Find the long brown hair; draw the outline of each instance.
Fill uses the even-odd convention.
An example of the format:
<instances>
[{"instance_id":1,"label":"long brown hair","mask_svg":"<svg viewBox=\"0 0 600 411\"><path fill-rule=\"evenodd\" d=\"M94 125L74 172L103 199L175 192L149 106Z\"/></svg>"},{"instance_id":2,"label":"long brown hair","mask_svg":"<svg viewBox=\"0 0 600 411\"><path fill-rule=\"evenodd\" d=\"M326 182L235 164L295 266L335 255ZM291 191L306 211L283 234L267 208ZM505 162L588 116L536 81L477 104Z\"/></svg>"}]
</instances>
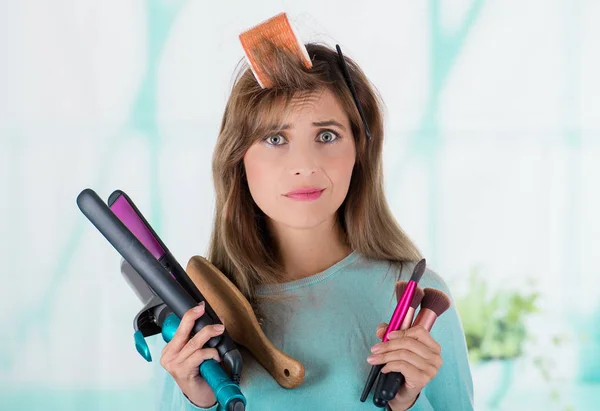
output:
<instances>
[{"instance_id":1,"label":"long brown hair","mask_svg":"<svg viewBox=\"0 0 600 411\"><path fill-rule=\"evenodd\" d=\"M406 261L418 261L421 253L395 221L385 198L382 169L383 123L383 102L358 65L349 58L345 58L372 136L371 140L367 141L360 116L342 73L337 52L325 45L310 42L306 47L314 67L307 69L294 57L283 51L275 51L276 61L269 73L275 86L263 90L247 65L242 62L241 69L236 78L225 109L213 157L213 177L216 194L214 225L209 247L208 259L234 282L251 303L256 302L256 289L257 285L280 282L283 270L276 245L267 228L266 217L252 199L245 176L243 158L246 151L257 139L264 138L268 131L283 123L285 114L293 97L325 88L331 91L338 99L348 116L356 146L356 160L347 196L337 212L337 218L349 247L368 258L387 260L399 267Z\"/></svg>"}]
</instances>

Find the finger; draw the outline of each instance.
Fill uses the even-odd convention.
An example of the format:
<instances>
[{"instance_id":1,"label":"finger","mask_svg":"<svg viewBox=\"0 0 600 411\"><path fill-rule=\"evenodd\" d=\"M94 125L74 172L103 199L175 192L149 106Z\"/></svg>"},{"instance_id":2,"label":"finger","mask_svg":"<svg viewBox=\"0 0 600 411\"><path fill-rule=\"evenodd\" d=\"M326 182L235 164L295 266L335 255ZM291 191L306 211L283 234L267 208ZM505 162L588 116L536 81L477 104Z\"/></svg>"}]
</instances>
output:
<instances>
[{"instance_id":1,"label":"finger","mask_svg":"<svg viewBox=\"0 0 600 411\"><path fill-rule=\"evenodd\" d=\"M405 336L410 337L422 342L427 346L434 352L438 354L441 353L441 346L434 340L429 331L420 325L416 326L412 327L407 330Z\"/></svg>"},{"instance_id":2,"label":"finger","mask_svg":"<svg viewBox=\"0 0 600 411\"><path fill-rule=\"evenodd\" d=\"M377 326L376 333L377 338L382 339L387 329L388 325L387 323L381 323L381 324Z\"/></svg>"},{"instance_id":3,"label":"finger","mask_svg":"<svg viewBox=\"0 0 600 411\"><path fill-rule=\"evenodd\" d=\"M172 339L167 345L163 354L170 353L176 355L186 344L189 340L191 332L197 319L203 315L205 311L205 305L202 301L198 306L194 307L186 312L182 318L178 327Z\"/></svg>"},{"instance_id":4,"label":"finger","mask_svg":"<svg viewBox=\"0 0 600 411\"><path fill-rule=\"evenodd\" d=\"M382 370L382 372L401 372L405 378L405 383L407 388L412 389L416 388L421 389L427 385L435 376L435 374L431 375L424 372L408 362L402 360L398 361L395 361L386 365Z\"/></svg>"},{"instance_id":5,"label":"finger","mask_svg":"<svg viewBox=\"0 0 600 411\"><path fill-rule=\"evenodd\" d=\"M422 343L426 346L433 352L437 354L441 354L441 348L440 344L436 342L428 331L424 327L420 326L416 326L405 330L391 332L388 336L389 340L400 339L407 337L411 338L418 341Z\"/></svg>"},{"instance_id":6,"label":"finger","mask_svg":"<svg viewBox=\"0 0 600 411\"><path fill-rule=\"evenodd\" d=\"M176 369L175 375L179 378L183 379L190 380L198 376L200 372L199 367L203 362L210 359L214 359L216 361L220 361L220 358L216 349L212 348L207 349L202 349L195 352L181 363L174 367L172 367Z\"/></svg>"},{"instance_id":7,"label":"finger","mask_svg":"<svg viewBox=\"0 0 600 411\"><path fill-rule=\"evenodd\" d=\"M186 359L184 361L182 364L182 368L188 370L192 370L196 369L205 361L211 359L220 362L221 360L217 350L213 348L209 348L205 349L202 349L195 352Z\"/></svg>"},{"instance_id":8,"label":"finger","mask_svg":"<svg viewBox=\"0 0 600 411\"><path fill-rule=\"evenodd\" d=\"M377 344L372 347L372 353L380 355L385 355L392 352L404 349L412 352L427 360L431 360L440 354L437 354L422 342L410 337L405 337L398 339L391 339L386 342L382 342Z\"/></svg>"},{"instance_id":9,"label":"finger","mask_svg":"<svg viewBox=\"0 0 600 411\"><path fill-rule=\"evenodd\" d=\"M189 357L196 351L203 348L207 341L214 337L219 335L223 333L224 329L223 325L217 324L219 325L210 325L203 328L191 339L187 343L181 350L177 357L177 361L181 363Z\"/></svg>"},{"instance_id":10,"label":"finger","mask_svg":"<svg viewBox=\"0 0 600 411\"><path fill-rule=\"evenodd\" d=\"M384 354L380 360L387 365L394 362L402 361L407 362L428 375L436 374L441 362L441 358L438 362L437 358L426 359L410 351L402 349Z\"/></svg>"}]
</instances>

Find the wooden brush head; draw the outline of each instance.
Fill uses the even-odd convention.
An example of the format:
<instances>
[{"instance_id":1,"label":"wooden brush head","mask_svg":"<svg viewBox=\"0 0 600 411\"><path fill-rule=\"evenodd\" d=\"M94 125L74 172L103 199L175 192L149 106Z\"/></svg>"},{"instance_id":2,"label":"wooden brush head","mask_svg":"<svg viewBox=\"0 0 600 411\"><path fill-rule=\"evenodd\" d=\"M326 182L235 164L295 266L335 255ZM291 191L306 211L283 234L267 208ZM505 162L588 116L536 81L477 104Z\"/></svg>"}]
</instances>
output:
<instances>
[{"instance_id":1,"label":"wooden brush head","mask_svg":"<svg viewBox=\"0 0 600 411\"><path fill-rule=\"evenodd\" d=\"M186 270L187 274L215 312L223 321L227 331L235 343L242 345L248 349L262 366L266 369L281 386L287 388L295 388L303 382L305 371L301 363L281 351L270 342L263 332L249 302L232 282L216 267L203 257L195 256L189 260Z\"/></svg>"}]
</instances>

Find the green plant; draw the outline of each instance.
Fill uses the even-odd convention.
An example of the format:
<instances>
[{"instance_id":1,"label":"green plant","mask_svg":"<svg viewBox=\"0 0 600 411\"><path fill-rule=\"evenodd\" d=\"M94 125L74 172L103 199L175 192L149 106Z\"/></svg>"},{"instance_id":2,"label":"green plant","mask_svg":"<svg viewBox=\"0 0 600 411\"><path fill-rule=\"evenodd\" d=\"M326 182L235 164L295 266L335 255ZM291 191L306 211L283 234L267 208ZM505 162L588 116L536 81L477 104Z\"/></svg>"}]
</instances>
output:
<instances>
[{"instance_id":1,"label":"green plant","mask_svg":"<svg viewBox=\"0 0 600 411\"><path fill-rule=\"evenodd\" d=\"M536 304L539 296L537 292L528 293L517 290L491 290L485 280L481 278L478 271L474 269L469 278L467 292L457 297L455 302L463 324L470 358L472 362L484 361L495 359L508 359L515 358L521 355L524 342L527 336L527 331L524 323L526 316L538 311Z\"/></svg>"}]
</instances>

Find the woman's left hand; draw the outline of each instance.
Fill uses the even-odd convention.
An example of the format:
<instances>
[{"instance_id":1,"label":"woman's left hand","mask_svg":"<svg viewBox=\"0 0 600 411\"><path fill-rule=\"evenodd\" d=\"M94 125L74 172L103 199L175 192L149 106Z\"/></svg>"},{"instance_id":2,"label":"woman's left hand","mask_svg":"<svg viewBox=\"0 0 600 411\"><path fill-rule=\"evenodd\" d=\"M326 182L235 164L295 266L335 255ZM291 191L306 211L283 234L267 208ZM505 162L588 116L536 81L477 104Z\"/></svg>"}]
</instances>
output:
<instances>
[{"instance_id":1,"label":"woman's left hand","mask_svg":"<svg viewBox=\"0 0 600 411\"><path fill-rule=\"evenodd\" d=\"M431 336L429 332L423 326L415 326L406 330L391 332L388 336L388 341L375 344L372 348L373 354L366 360L371 364L386 364L382 369L382 373L399 372L403 374L405 382L389 405L393 411L408 409L413 405L422 389L435 377L442 364L441 347ZM378 326L376 334L379 339L383 338L384 333L388 325L384 323Z\"/></svg>"}]
</instances>

